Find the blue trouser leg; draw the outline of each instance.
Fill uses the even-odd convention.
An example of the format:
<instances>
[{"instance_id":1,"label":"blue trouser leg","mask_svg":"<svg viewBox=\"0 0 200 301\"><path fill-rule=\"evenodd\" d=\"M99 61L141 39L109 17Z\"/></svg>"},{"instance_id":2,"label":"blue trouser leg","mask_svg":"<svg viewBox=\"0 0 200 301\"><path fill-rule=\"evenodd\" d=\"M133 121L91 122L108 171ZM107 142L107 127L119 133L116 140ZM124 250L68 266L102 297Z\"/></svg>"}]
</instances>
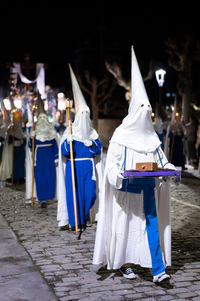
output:
<instances>
[{"instance_id":1,"label":"blue trouser leg","mask_svg":"<svg viewBox=\"0 0 200 301\"><path fill-rule=\"evenodd\" d=\"M158 225L156 207L154 191L153 189L145 189L144 192L144 209L146 221L146 225L148 241L151 255L153 276L165 271L165 269L162 258L160 247Z\"/></svg>"},{"instance_id":2,"label":"blue trouser leg","mask_svg":"<svg viewBox=\"0 0 200 301\"><path fill-rule=\"evenodd\" d=\"M146 221L146 225L148 242L151 256L152 264L152 268L153 276L157 275L165 271L165 269L162 258L160 247L158 225L156 207L155 197L154 193L155 183L155 178L135 178L132 184L131 182L123 179L123 184L120 190L129 192L134 193L141 193L142 189L144 192L144 210Z\"/></svg>"}]
</instances>

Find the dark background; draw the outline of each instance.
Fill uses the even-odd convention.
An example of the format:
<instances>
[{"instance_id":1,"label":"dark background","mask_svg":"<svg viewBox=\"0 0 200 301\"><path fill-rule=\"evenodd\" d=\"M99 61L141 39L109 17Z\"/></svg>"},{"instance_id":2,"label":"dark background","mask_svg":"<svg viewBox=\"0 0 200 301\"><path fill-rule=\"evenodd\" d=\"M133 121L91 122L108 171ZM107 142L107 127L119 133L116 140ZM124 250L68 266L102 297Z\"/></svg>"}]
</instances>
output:
<instances>
[{"instance_id":1,"label":"dark background","mask_svg":"<svg viewBox=\"0 0 200 301\"><path fill-rule=\"evenodd\" d=\"M52 6L48 4L44 7L29 5L14 6L2 8L0 20L1 32L0 38L1 42L0 53L0 86L5 88L8 84L9 70L5 65L9 62L23 62L25 53L29 52L32 63L42 62L47 63L48 67L45 72L46 84L64 91L68 89L70 85L68 63L76 70L89 68L99 76L105 72L105 67L104 63L106 59L119 60L122 65L124 76L130 78L131 45L133 45L142 73L148 72L149 61L153 59L159 67L166 69L165 91L176 92L177 73L168 64L168 58L164 41L171 35L180 35L187 31L199 35L199 9L193 5L182 3L176 8L165 2L147 6L144 2L139 6L134 7L134 3L130 4L122 3L118 6L112 6L104 3L98 6L79 6L77 2L77 7L61 6L55 2ZM157 84L155 77L145 84L150 98L156 95Z\"/></svg>"}]
</instances>

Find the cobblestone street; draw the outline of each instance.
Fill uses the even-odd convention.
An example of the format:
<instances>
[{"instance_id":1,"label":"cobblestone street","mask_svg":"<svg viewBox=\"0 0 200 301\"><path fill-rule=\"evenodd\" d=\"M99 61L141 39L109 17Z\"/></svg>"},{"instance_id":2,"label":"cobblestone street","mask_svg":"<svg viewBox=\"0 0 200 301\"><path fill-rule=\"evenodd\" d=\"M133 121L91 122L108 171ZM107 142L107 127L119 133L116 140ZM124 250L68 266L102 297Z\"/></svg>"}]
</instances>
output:
<instances>
[{"instance_id":1,"label":"cobblestone street","mask_svg":"<svg viewBox=\"0 0 200 301\"><path fill-rule=\"evenodd\" d=\"M34 264L40 272L45 281L51 288L58 300L62 301L77 300L86 301L90 300L107 301L112 300L116 301L123 300L147 300L151 301L158 300L187 300L200 301L200 183L200 179L192 177L191 175L186 175L182 177L181 184L172 184L171 191L172 249L172 266L166 270L171 275L170 286L164 287L157 286L152 282L150 270L136 267L137 279L131 280L122 278L118 271L107 271L104 266L98 269L92 265L92 260L95 234L96 224L90 225L82 235L79 241L76 235L70 231L59 231L56 220L57 208L57 201L49 201L47 209L42 209L37 202L33 208L25 203L24 186L6 186L1 189L0 196L0 212L16 235L20 243L30 256ZM23 300L15 298L11 300ZM29 300L37 300L33 298ZM44 299L36 299L40 301ZM0 300L3 301L0 295Z\"/></svg>"}]
</instances>

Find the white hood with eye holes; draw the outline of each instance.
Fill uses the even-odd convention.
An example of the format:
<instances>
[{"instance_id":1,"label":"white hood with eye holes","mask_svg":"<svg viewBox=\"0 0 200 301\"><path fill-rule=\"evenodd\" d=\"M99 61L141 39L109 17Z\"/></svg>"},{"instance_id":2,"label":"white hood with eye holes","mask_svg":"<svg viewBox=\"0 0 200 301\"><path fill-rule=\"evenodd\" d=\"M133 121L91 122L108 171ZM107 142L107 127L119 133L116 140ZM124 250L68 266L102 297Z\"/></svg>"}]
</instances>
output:
<instances>
[{"instance_id":1,"label":"white hood with eye holes","mask_svg":"<svg viewBox=\"0 0 200 301\"><path fill-rule=\"evenodd\" d=\"M112 137L110 142L115 142L121 145L123 145L132 149L139 152L153 152L160 146L161 142L158 137L154 129L151 117L152 110L145 88L138 64L134 51L132 46L132 56L131 79L131 99L129 107L128 114L123 120L121 125L116 129Z\"/></svg>"},{"instance_id":2,"label":"white hood with eye holes","mask_svg":"<svg viewBox=\"0 0 200 301\"><path fill-rule=\"evenodd\" d=\"M75 113L75 118L72 124L72 131L73 139L81 142L88 146L92 144L92 140L96 140L99 136L95 129L93 128L92 123L90 117L90 110L86 102L75 75L72 69L71 65L69 65L70 73L71 78L73 95L74 99L75 109L76 115ZM68 126L63 134L64 139L69 139L69 135Z\"/></svg>"},{"instance_id":3,"label":"white hood with eye holes","mask_svg":"<svg viewBox=\"0 0 200 301\"><path fill-rule=\"evenodd\" d=\"M44 113L40 113L38 117L38 119L36 124L35 131L36 139L42 142L54 139L56 139L57 135L56 131L54 127L48 120L48 116Z\"/></svg>"}]
</instances>

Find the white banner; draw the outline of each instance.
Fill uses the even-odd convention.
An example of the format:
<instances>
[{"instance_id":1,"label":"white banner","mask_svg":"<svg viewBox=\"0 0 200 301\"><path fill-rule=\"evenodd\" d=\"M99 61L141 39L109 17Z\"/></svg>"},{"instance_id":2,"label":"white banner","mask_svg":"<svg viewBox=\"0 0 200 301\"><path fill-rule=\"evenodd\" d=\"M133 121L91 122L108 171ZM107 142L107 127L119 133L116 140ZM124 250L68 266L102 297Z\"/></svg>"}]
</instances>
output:
<instances>
[{"instance_id":1,"label":"white banner","mask_svg":"<svg viewBox=\"0 0 200 301\"><path fill-rule=\"evenodd\" d=\"M47 95L46 96L45 89L45 75L44 64L40 63L38 63L36 67L37 72L36 85L38 90L41 95L41 98L44 99L45 99Z\"/></svg>"},{"instance_id":2,"label":"white banner","mask_svg":"<svg viewBox=\"0 0 200 301\"><path fill-rule=\"evenodd\" d=\"M28 84L36 83L37 90L38 90L41 95L42 100L43 99L46 98L45 87L45 77L44 64L42 63L37 63L36 66L36 79L34 80L30 80L22 74L21 70L21 66L20 63L13 63L13 68L11 68L11 72L14 73L18 73L18 74L20 78L23 83Z\"/></svg>"}]
</instances>

